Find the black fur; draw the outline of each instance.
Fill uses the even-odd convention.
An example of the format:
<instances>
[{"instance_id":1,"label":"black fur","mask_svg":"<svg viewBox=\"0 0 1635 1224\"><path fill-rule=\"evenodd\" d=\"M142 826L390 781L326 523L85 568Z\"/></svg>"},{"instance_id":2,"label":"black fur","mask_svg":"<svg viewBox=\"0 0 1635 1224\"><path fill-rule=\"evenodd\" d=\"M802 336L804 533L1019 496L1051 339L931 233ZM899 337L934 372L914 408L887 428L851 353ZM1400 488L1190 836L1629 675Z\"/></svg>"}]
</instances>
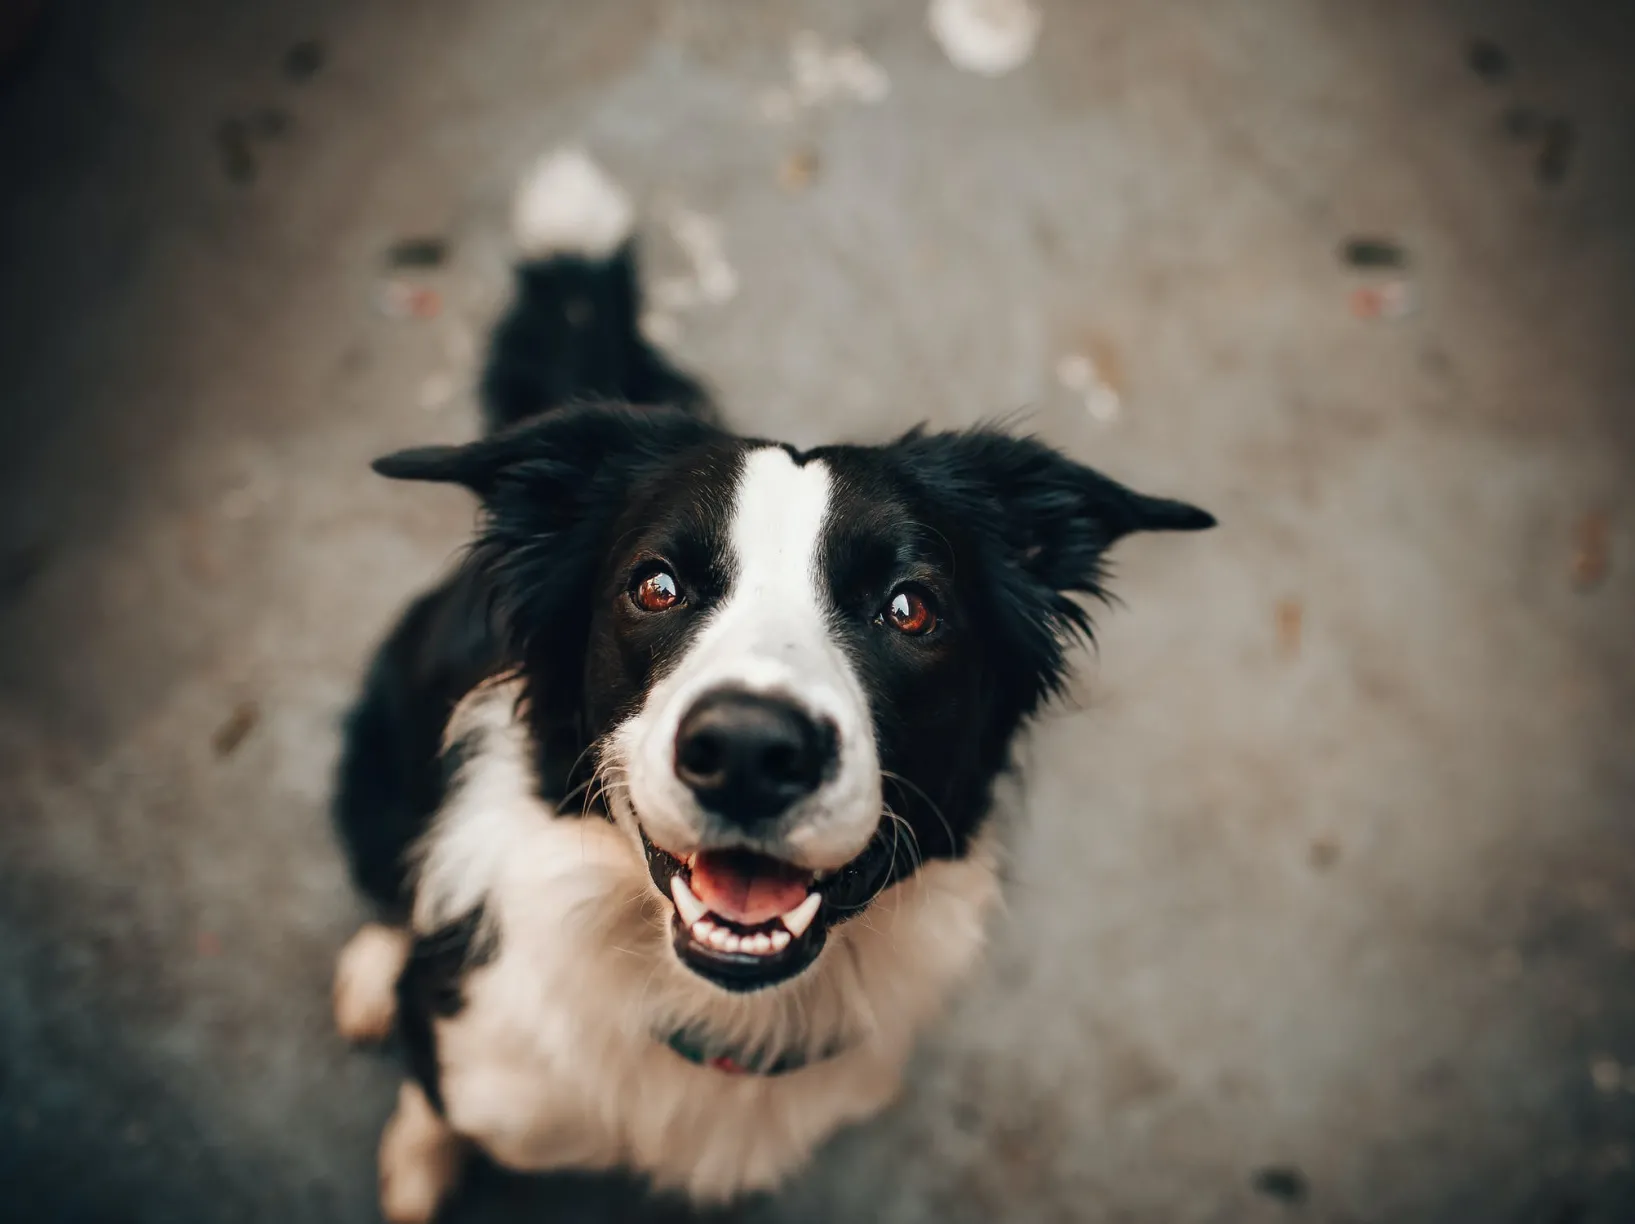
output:
<instances>
[{"instance_id":1,"label":"black fur","mask_svg":"<svg viewBox=\"0 0 1635 1224\"><path fill-rule=\"evenodd\" d=\"M634 246L628 242L612 259L600 262L567 255L524 264L517 268L515 302L494 333L481 386L485 426L490 434L546 410L581 401L607 401L680 407L699 415L707 411L707 396L699 384L676 369L641 336L638 325L639 305Z\"/></svg>"},{"instance_id":2,"label":"black fur","mask_svg":"<svg viewBox=\"0 0 1635 1224\"><path fill-rule=\"evenodd\" d=\"M614 466L623 450L663 448L689 431L700 437L713 435L698 419L707 414L707 397L699 384L677 371L639 335L633 248L628 243L612 260L599 262L568 256L524 264L517 271L516 297L494 335L482 380L484 420L492 441L472 448L431 448L376 465L390 474L457 480L481 491L504 470L512 489L525 474L549 484L553 473L571 498L591 473L601 472L606 487L623 479ZM500 513L493 520L503 534L409 607L375 656L358 701L346 720L333 814L358 886L393 919L405 915L404 857L442 801L442 772L436 760L452 706L476 683L518 661L527 644L509 641L494 617L504 589L491 563L526 526L521 515ZM574 713L560 700L542 703L542 774L553 799L572 784L554 752L568 752L567 765L578 756ZM524 421L591 397L680 407L647 417L634 410L621 422L581 411L568 413L561 431L504 433ZM558 576L583 592L601 559L585 532L573 532L573 505L559 499L559 556L566 564ZM541 657L553 677L567 661ZM541 609L553 623L572 610ZM527 624L528 616L511 615L511 624ZM460 455L459 475L446 467ZM522 505L531 524L536 506ZM578 693L577 676L565 690Z\"/></svg>"},{"instance_id":3,"label":"black fur","mask_svg":"<svg viewBox=\"0 0 1635 1224\"><path fill-rule=\"evenodd\" d=\"M478 570L463 566L409 607L374 659L360 699L348 716L334 808L358 886L389 915L399 919L407 913L404 853L443 799L444 768L439 762L445 725L456 703L470 689L504 664L501 640L492 623L488 584Z\"/></svg>"},{"instance_id":4,"label":"black fur","mask_svg":"<svg viewBox=\"0 0 1635 1224\"><path fill-rule=\"evenodd\" d=\"M481 908L433 932L415 938L408 961L397 983L397 1036L408 1068L436 1110L443 1109L434 1020L456 1016L464 1006L463 981L469 970L490 962L498 951L497 938L483 929L483 912Z\"/></svg>"},{"instance_id":5,"label":"black fur","mask_svg":"<svg viewBox=\"0 0 1635 1224\"><path fill-rule=\"evenodd\" d=\"M1207 528L1214 520L1192 507L1140 495L1034 441L988 431L936 434L915 431L882 448L834 447L812 452L834 472L834 494L823 565L837 613L835 623L869 694L888 805L911 827L919 854L929 857L959 856L989 808L992 784L1008 763L1011 742L1020 724L1065 682L1065 649L1075 637L1090 637L1089 613L1074 595L1102 598L1102 556L1113 542L1132 531ZM908 579L933 594L941 622L924 638L881 631L874 618L895 586ZM912 865L898 860L893 879Z\"/></svg>"}]
</instances>

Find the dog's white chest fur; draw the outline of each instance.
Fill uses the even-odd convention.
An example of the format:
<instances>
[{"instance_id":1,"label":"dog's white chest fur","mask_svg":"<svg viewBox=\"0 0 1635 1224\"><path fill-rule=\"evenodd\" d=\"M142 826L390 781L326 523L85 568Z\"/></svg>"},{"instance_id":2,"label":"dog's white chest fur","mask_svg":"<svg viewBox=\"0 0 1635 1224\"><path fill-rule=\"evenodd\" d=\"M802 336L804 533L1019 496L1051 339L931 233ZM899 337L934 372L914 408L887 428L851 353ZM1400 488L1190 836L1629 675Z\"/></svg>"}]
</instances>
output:
<instances>
[{"instance_id":1,"label":"dog's white chest fur","mask_svg":"<svg viewBox=\"0 0 1635 1224\"><path fill-rule=\"evenodd\" d=\"M790 983L754 994L732 994L706 982L681 965L669 947L669 907L657 896L631 833L594 818L560 816L534 796L512 686L495 684L467 698L450 729L477 746L426 843L415 926L428 932L480 900L497 951L464 979L462 1010L435 1023L441 1087L448 1123L502 1163L518 1169L629 1167L705 1202L775 1185L841 1125L873 1115L893 1097L914 1038L982 945L984 919L998 893L994 862L982 846L958 862L933 862L877 900L865 916L836 928L818 962ZM734 1048L813 1060L782 1075L735 1074L691 1062L665 1044L664 1036L684 1028L703 1031Z\"/></svg>"}]
</instances>

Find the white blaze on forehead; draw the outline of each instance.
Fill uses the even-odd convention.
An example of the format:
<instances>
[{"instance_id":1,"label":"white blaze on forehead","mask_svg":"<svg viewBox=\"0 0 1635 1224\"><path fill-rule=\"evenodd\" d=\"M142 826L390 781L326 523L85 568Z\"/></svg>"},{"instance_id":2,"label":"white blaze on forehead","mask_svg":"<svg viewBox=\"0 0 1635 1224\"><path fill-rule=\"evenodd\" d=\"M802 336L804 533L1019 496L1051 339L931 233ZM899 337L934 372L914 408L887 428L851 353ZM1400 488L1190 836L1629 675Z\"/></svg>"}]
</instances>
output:
<instances>
[{"instance_id":1,"label":"white blaze on forehead","mask_svg":"<svg viewBox=\"0 0 1635 1224\"><path fill-rule=\"evenodd\" d=\"M824 616L823 597L818 584L819 549L830 500L831 481L828 469L820 460L799 465L781 448L765 448L748 453L740 478L730 530L730 539L735 565L731 603L742 606L766 599L766 605L757 610L769 619L805 619L801 614Z\"/></svg>"}]
</instances>

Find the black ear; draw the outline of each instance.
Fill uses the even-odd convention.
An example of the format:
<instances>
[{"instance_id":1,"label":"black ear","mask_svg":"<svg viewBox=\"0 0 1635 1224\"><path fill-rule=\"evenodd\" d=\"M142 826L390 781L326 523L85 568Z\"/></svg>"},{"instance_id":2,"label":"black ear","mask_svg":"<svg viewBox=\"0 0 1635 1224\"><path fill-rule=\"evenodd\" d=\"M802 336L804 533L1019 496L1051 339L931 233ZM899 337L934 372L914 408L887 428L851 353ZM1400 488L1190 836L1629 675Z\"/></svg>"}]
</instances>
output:
<instances>
[{"instance_id":1,"label":"black ear","mask_svg":"<svg viewBox=\"0 0 1635 1224\"><path fill-rule=\"evenodd\" d=\"M1009 561L1052 590L1098 594L1101 557L1121 537L1140 531L1190 531L1210 528L1217 522L1208 512L1184 502L1141 494L1033 439L1012 437L989 429L952 434L911 434L897 443L927 485L983 525L983 534L993 538Z\"/></svg>"},{"instance_id":2,"label":"black ear","mask_svg":"<svg viewBox=\"0 0 1635 1224\"><path fill-rule=\"evenodd\" d=\"M479 442L464 446L429 446L409 448L375 459L371 465L374 471L388 478L446 483L458 483L475 489L479 483L479 450L484 444Z\"/></svg>"},{"instance_id":3,"label":"black ear","mask_svg":"<svg viewBox=\"0 0 1635 1224\"><path fill-rule=\"evenodd\" d=\"M1044 697L1062 690L1066 677L1065 647L1072 637L1091 637L1090 614L1072 594L1106 598L1104 554L1118 540L1137 531L1198 530L1214 526L1214 517L1187 503L1142 495L1036 441L980 429L964 433L933 435L914 432L888 449L899 455L906 475L922 487L928 505L937 506L973 550L986 629L1006 659L997 682L1020 715L1030 714Z\"/></svg>"},{"instance_id":4,"label":"black ear","mask_svg":"<svg viewBox=\"0 0 1635 1224\"><path fill-rule=\"evenodd\" d=\"M490 502L504 485L523 479L537 492L546 493L553 478L564 482L589 481L605 463L635 463L664 455L713 433L713 428L685 411L667 408L635 408L619 405L585 405L555 409L467 445L414 447L377 458L371 467L386 478L460 484Z\"/></svg>"}]
</instances>

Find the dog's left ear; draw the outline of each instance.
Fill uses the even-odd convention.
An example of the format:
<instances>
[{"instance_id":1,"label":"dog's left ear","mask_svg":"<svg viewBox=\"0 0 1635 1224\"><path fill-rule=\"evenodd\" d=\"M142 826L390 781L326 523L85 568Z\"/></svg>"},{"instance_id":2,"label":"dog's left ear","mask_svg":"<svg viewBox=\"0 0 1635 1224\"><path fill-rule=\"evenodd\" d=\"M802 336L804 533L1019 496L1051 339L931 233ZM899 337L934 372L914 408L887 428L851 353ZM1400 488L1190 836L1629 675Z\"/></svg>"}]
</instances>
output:
<instances>
[{"instance_id":1,"label":"dog's left ear","mask_svg":"<svg viewBox=\"0 0 1635 1224\"><path fill-rule=\"evenodd\" d=\"M1139 531L1197 531L1215 525L1212 515L1187 503L1140 494L1036 441L984 430L940 435L911 433L892 448L906 465L906 475L920 483L930 499L943 506L976 550L986 628L1004 658L998 681L1025 717L1045 698L1063 690L1067 677L1066 648L1073 637L1092 637L1090 613L1076 595L1106 598L1104 555L1117 540Z\"/></svg>"},{"instance_id":2,"label":"dog's left ear","mask_svg":"<svg viewBox=\"0 0 1635 1224\"><path fill-rule=\"evenodd\" d=\"M1217 521L1208 512L1184 502L1141 494L1037 441L986 430L949 434L911 434L898 444L922 481L974 517L973 526L998 544L1008 562L1051 591L1099 594L1102 555L1123 536L1144 531L1194 531L1213 527Z\"/></svg>"}]
</instances>

